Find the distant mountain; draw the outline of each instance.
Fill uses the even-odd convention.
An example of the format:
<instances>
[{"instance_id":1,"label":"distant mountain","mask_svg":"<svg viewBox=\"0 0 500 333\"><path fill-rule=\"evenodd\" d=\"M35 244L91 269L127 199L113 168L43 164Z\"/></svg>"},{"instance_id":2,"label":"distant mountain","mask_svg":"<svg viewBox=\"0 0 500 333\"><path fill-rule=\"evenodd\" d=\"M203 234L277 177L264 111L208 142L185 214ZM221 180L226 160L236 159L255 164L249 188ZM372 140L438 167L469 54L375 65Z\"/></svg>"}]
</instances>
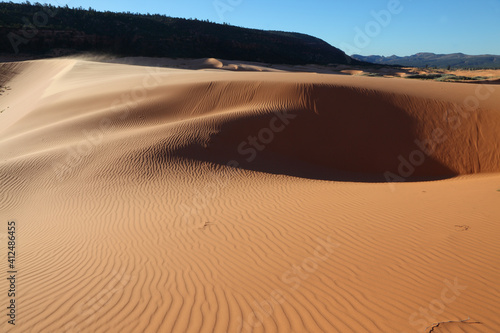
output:
<instances>
[{"instance_id":1,"label":"distant mountain","mask_svg":"<svg viewBox=\"0 0 500 333\"><path fill-rule=\"evenodd\" d=\"M74 8L25 3L20 4L0 2L0 53L13 55L18 53L36 56L65 55L82 52L91 52L122 56L135 56L185 58L203 58L208 57L269 63L292 64L361 64L340 50L320 39L305 34L285 32L250 29L205 21L174 18L162 15L104 12L99 12L92 9Z\"/></svg>"},{"instance_id":2,"label":"distant mountain","mask_svg":"<svg viewBox=\"0 0 500 333\"><path fill-rule=\"evenodd\" d=\"M388 57L375 55L363 56L355 54L351 56L358 60L377 64L396 65L419 67L423 67L427 66L431 67L446 68L450 66L454 68L500 68L500 55L467 55L462 53L446 54L422 53L418 53L411 56L401 57L394 55Z\"/></svg>"}]
</instances>

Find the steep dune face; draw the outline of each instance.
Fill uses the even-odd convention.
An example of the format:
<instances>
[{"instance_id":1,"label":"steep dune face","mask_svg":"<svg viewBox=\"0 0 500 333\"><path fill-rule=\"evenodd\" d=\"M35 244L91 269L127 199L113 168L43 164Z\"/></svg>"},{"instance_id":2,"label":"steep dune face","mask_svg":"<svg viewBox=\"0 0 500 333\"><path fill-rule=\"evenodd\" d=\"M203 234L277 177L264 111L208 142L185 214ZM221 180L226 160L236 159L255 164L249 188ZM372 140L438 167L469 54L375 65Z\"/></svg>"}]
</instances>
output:
<instances>
[{"instance_id":1,"label":"steep dune face","mask_svg":"<svg viewBox=\"0 0 500 333\"><path fill-rule=\"evenodd\" d=\"M299 84L271 82L245 83L238 84L219 82L210 85L200 97L204 99L216 98L223 93L234 98L233 110L239 110L238 114L226 115L219 125L211 128L213 133L206 143L208 150L193 150L192 155L221 163L234 160L238 166L273 173L288 173L290 165L301 165L305 170L296 170L297 175L308 176L319 172L326 177L325 170L329 170L334 178L337 171L351 172L390 177L394 180L418 177L445 177L462 174L499 171L500 161L498 150L500 136L497 130L500 119L500 111L492 109L481 109L469 110L452 102L426 99L402 94L387 93L362 87L352 87L311 83ZM242 91L253 96L250 101L239 97Z\"/></svg>"},{"instance_id":2,"label":"steep dune face","mask_svg":"<svg viewBox=\"0 0 500 333\"><path fill-rule=\"evenodd\" d=\"M500 123L500 111L487 105L483 108L478 104L465 105L457 98L456 102L412 96L409 86L406 91L391 93L360 85L356 87L332 83L297 83L273 81L255 81L251 79L241 82L216 81L210 76L210 81L175 88L174 100L190 101L172 108L168 95L163 100L164 108L145 114L146 122L150 116L166 119L172 109L185 116L179 126L186 128L189 139L171 154L254 170L307 177L335 178L346 173L361 173L377 179L397 181L429 177L447 177L458 175L500 171L500 157L499 153L500 133L497 129ZM492 90L481 87L481 93L490 95L493 100ZM475 98L475 87L471 87L468 96ZM418 88L430 89L423 84Z\"/></svg>"},{"instance_id":3,"label":"steep dune face","mask_svg":"<svg viewBox=\"0 0 500 333\"><path fill-rule=\"evenodd\" d=\"M427 332L438 322L471 318L481 324L450 323L438 327L488 332L500 331L498 282L500 278L498 209L499 159L500 98L495 85L458 84L316 74L236 72L167 69L60 59L16 64L1 68L11 76L0 102L0 221L16 220L19 226L19 259L22 278L19 283L19 326L14 328L0 321L1 332ZM8 289L7 279L0 279L0 292ZM6 249L5 237L0 229L0 247ZM376 184L387 180L407 183ZM417 181L459 176L439 181Z\"/></svg>"},{"instance_id":4,"label":"steep dune face","mask_svg":"<svg viewBox=\"0 0 500 333\"><path fill-rule=\"evenodd\" d=\"M84 75L84 69L92 64L84 62L65 79L71 89L66 96L60 93L49 98L14 127L6 130L18 133L11 141L26 135L47 134L47 140L65 129L84 125L91 129L100 127L99 122L106 112L120 114L115 120L120 123L109 133L108 137L118 136L132 128L128 135L137 135L131 147L139 144L150 152L153 147L167 143L167 155L191 158L273 173L307 176L335 177L340 172L363 173L384 180L398 181L426 177L447 177L457 175L500 171L500 157L498 148L500 144L500 125L499 94L495 94L493 86L469 85L464 88L453 84L443 84L451 96L443 99L428 97L437 86L400 80L393 82L383 79L358 78L341 82L335 77L322 76L320 81L310 74L287 74L269 73L264 76L240 75L237 80L227 81L227 73L203 73L182 76L160 71L161 84L144 75L133 74L125 82L118 75L102 78L90 89L71 90L72 81L80 74ZM377 84L398 85L398 91L377 90ZM165 129L165 136L147 137L147 129L156 130ZM132 87L129 96L120 95L120 89L103 89L107 87ZM89 98L97 85L102 87L101 93ZM117 71L127 67L122 65L107 65ZM95 71L106 66L101 64L93 66ZM152 84L151 89L145 89L143 84Z\"/></svg>"}]
</instances>

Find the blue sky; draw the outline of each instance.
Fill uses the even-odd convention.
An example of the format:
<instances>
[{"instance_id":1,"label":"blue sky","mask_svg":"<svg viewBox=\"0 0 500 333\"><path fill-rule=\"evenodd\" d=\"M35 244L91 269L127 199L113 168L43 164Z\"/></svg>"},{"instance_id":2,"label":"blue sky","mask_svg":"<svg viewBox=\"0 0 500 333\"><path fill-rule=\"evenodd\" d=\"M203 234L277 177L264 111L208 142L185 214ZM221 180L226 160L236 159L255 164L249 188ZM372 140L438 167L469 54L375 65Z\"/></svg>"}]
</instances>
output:
<instances>
[{"instance_id":1,"label":"blue sky","mask_svg":"<svg viewBox=\"0 0 500 333\"><path fill-rule=\"evenodd\" d=\"M364 55L378 54L383 55L409 55L419 52L449 53L460 52L468 54L500 54L500 0L308 0L176 0L164 0L160 1L146 0L109 0L105 1L85 0L70 0L46 1L38 0L43 3L60 4L67 4L71 7L91 7L98 10L125 11L144 13L158 13L176 17L207 19L212 21L259 29L291 31L306 33L320 38L350 54L357 53Z\"/></svg>"}]
</instances>

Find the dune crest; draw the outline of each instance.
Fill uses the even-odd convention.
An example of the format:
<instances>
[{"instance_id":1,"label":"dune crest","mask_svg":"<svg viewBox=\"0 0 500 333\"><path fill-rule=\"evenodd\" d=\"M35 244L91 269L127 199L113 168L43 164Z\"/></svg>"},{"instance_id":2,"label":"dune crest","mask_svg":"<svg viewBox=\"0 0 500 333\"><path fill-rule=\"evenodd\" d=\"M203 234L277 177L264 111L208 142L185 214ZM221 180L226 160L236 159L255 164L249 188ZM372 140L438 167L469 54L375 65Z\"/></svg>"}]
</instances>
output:
<instances>
[{"instance_id":1,"label":"dune crest","mask_svg":"<svg viewBox=\"0 0 500 333\"><path fill-rule=\"evenodd\" d=\"M147 69L133 68L125 81L121 75L113 74L101 81L95 80L95 86L133 87L128 99L120 98L121 89L102 90L90 105L82 103L73 111L69 103L91 99L83 89L71 89L71 85L82 71L115 70L119 73L128 67L121 65L108 65L82 61L66 61L62 71L40 84L47 88L38 108L23 116L21 125L5 129L7 134L17 132L11 139L11 144L30 136L85 124L89 128L99 128L99 121L108 113L124 112L127 116L107 136L112 140L120 140L124 133L135 135L135 143L130 148L150 151L159 145L167 146L166 155L184 157L220 164L234 160L243 168L274 173L304 176L320 173L331 172L334 178L336 171L382 176L389 174L405 179L429 177L449 177L459 175L500 171L500 156L498 149L500 142L500 113L495 106L500 104L500 99L492 86L441 84L454 98L431 97L437 84L367 78L352 78L340 80L338 76L317 76L308 74L296 74L291 81L290 74L242 75L230 81L228 73L182 73L156 69L162 83L157 83ZM178 132L173 135L147 137L147 128L155 131ZM67 97L53 92L59 90L68 81ZM40 62L37 67L51 69L56 62ZM143 72L154 87L143 88ZM301 165L304 170L287 171L287 165ZM384 89L377 89L375 84L384 82ZM49 109L63 111L47 115ZM389 92L391 84L399 88ZM74 142L82 133L75 132ZM213 63L215 58L201 61ZM11 118L19 119L19 113ZM293 82L299 77L301 82Z\"/></svg>"}]
</instances>

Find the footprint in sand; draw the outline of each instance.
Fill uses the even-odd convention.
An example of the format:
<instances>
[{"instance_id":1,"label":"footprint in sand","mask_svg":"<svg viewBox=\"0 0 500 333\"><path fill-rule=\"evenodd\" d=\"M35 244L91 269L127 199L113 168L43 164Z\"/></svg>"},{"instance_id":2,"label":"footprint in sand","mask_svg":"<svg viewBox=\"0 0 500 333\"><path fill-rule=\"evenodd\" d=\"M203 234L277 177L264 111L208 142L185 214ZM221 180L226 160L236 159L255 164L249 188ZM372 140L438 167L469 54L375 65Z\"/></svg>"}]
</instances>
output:
<instances>
[{"instance_id":1,"label":"footprint in sand","mask_svg":"<svg viewBox=\"0 0 500 333\"><path fill-rule=\"evenodd\" d=\"M203 230L208 227L215 224L216 223L210 222L205 222L203 226L198 229L203 229Z\"/></svg>"},{"instance_id":2,"label":"footprint in sand","mask_svg":"<svg viewBox=\"0 0 500 333\"><path fill-rule=\"evenodd\" d=\"M471 228L469 227L471 226L465 225L455 225L456 232L457 231L466 231Z\"/></svg>"}]
</instances>

